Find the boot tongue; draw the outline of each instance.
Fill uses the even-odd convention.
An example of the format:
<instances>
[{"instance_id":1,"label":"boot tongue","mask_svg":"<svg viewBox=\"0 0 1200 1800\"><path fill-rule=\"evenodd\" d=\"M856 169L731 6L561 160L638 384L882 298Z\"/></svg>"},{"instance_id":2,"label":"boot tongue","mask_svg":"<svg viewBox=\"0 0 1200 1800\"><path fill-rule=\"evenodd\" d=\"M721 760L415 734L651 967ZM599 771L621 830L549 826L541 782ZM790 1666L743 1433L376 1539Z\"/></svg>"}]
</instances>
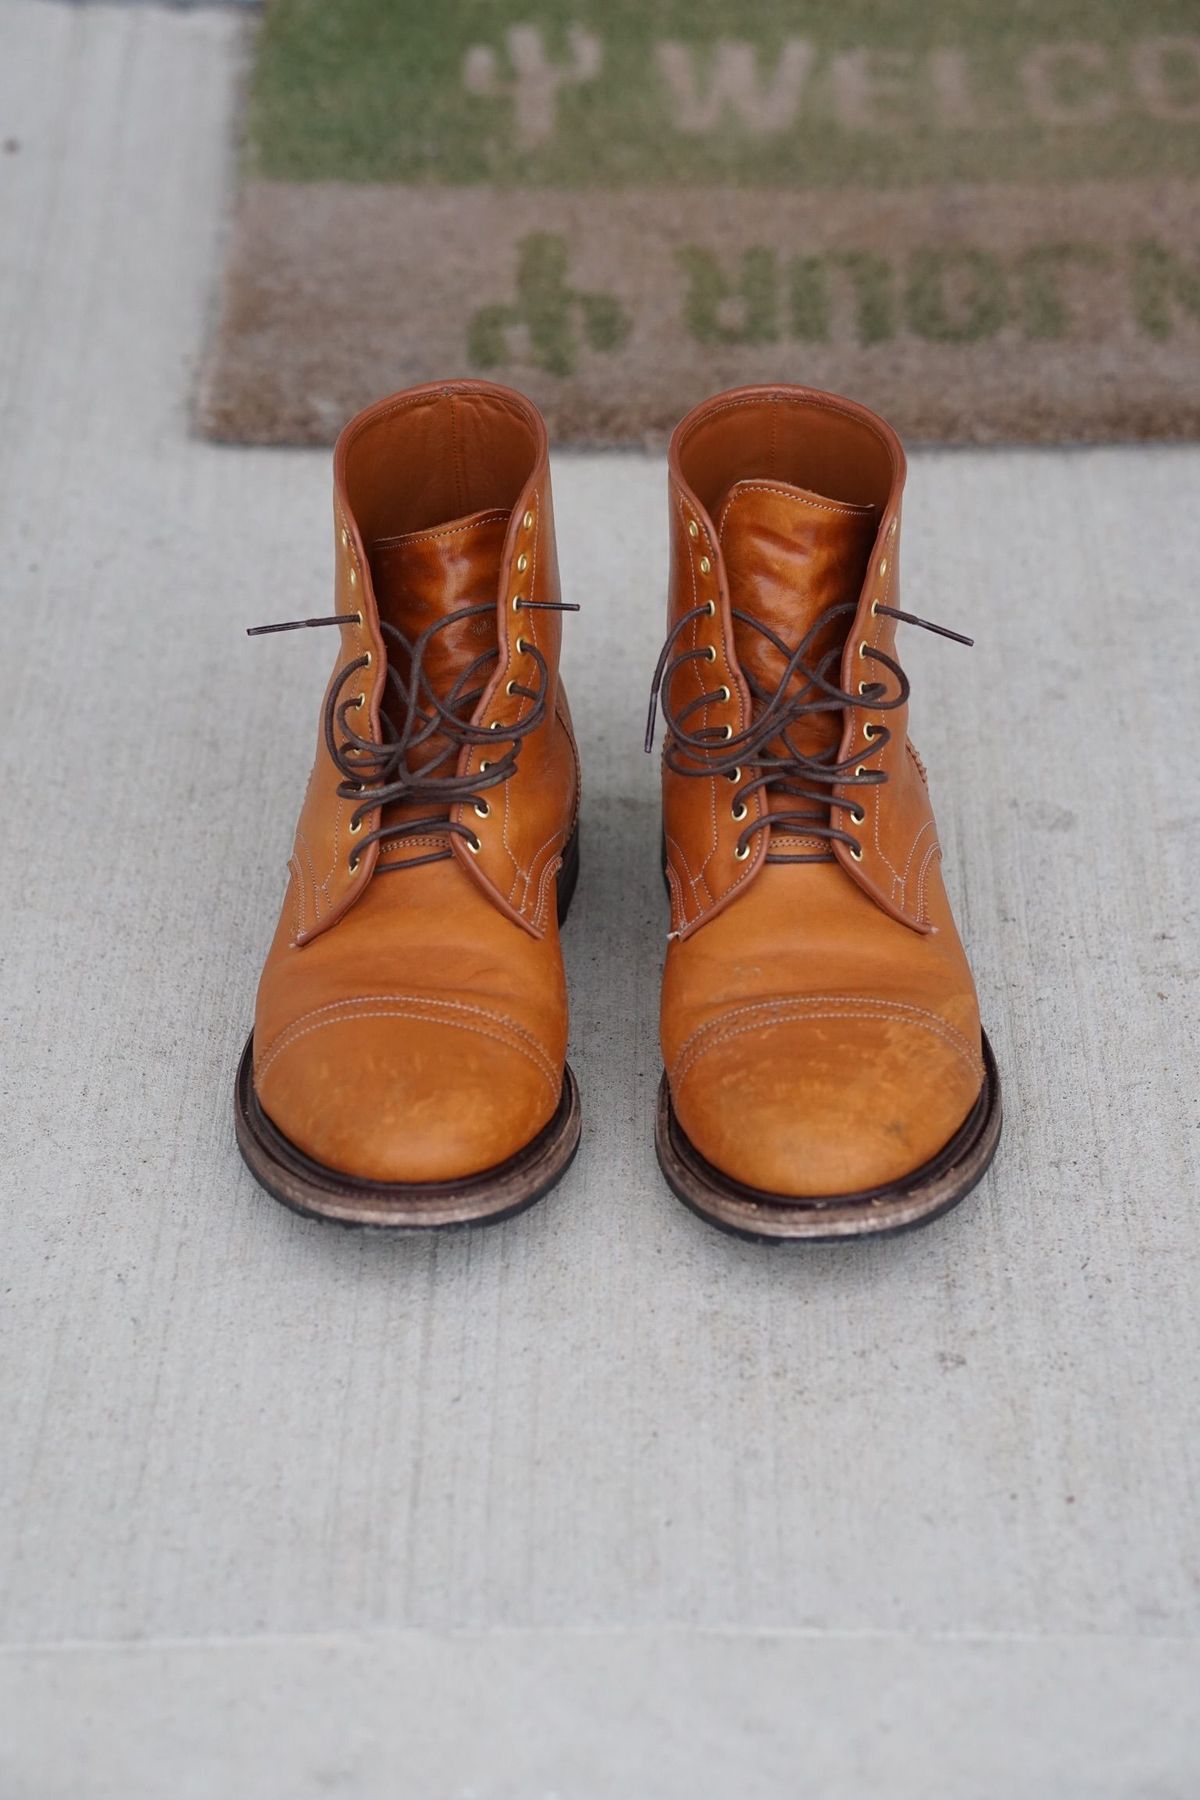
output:
<instances>
[{"instance_id":1,"label":"boot tongue","mask_svg":"<svg viewBox=\"0 0 1200 1800\"><path fill-rule=\"evenodd\" d=\"M858 601L880 517L876 506L837 502L787 483L746 480L731 486L719 510L717 533L724 557L732 606L773 631L793 651L827 607ZM778 685L786 660L766 637L738 619L733 620L734 646L742 669L770 691ZM837 744L843 727L840 712L833 709L802 719L790 732L793 743L810 755ZM840 652L854 618L847 612L823 629L810 645L805 658L815 668L829 652ZM826 670L826 678L838 683L838 661ZM806 684L797 676L793 692Z\"/></svg>"},{"instance_id":2,"label":"boot tongue","mask_svg":"<svg viewBox=\"0 0 1200 1800\"><path fill-rule=\"evenodd\" d=\"M433 691L444 701L477 659L498 648L495 603L503 546L510 515L502 510L475 513L430 530L376 541L369 548L375 593L380 617L403 632L411 644L433 623L467 607L486 605L489 610L444 626L427 640L422 663ZM465 684L462 697L484 686L491 671L485 663ZM406 659L393 650L389 659L402 678L408 678ZM465 718L473 711L473 703L456 709ZM426 761L428 745L418 751L418 764Z\"/></svg>"},{"instance_id":3,"label":"boot tongue","mask_svg":"<svg viewBox=\"0 0 1200 1800\"><path fill-rule=\"evenodd\" d=\"M442 626L426 640L421 663L433 692L445 703L461 677L464 683L453 708L461 719L470 719L496 664L489 658L468 674L478 660L497 650L496 597L503 547L510 516L505 510L474 513L429 530L375 541L368 547L379 618L401 630L411 645L433 623L465 608L486 606L486 610ZM408 753L408 766L413 773L435 762L433 773L438 780L455 774L455 759L445 732L431 735ZM380 849L388 866L423 860L441 835L432 822L428 832L384 841ZM385 806L381 822L388 827L447 815L444 809L410 801ZM389 666L405 684L410 676L410 658L388 641ZM398 731L402 728L404 709L389 680L383 707ZM428 693L417 696L423 711L429 710Z\"/></svg>"}]
</instances>

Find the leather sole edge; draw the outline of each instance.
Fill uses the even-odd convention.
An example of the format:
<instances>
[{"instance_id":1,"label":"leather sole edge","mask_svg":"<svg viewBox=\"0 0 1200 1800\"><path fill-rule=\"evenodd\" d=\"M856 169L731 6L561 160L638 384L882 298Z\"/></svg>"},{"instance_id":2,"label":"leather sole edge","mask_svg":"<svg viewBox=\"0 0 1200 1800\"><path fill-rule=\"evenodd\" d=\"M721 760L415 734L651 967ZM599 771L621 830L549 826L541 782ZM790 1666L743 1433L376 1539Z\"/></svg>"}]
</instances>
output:
<instances>
[{"instance_id":1,"label":"leather sole edge","mask_svg":"<svg viewBox=\"0 0 1200 1800\"><path fill-rule=\"evenodd\" d=\"M523 1150L499 1165L458 1181L425 1184L373 1183L343 1174L311 1160L278 1131L260 1107L253 1085L253 1032L243 1050L235 1086L235 1130L239 1152L258 1183L277 1201L302 1216L351 1226L414 1231L463 1228L494 1223L516 1216L545 1195L564 1175L579 1148L581 1115L578 1086L567 1064L558 1106L550 1121Z\"/></svg>"},{"instance_id":2,"label":"leather sole edge","mask_svg":"<svg viewBox=\"0 0 1200 1800\"><path fill-rule=\"evenodd\" d=\"M693 1147L676 1120L665 1071L659 1089L655 1137L659 1165L675 1196L699 1217L725 1231L757 1243L828 1242L892 1235L933 1222L959 1204L982 1179L998 1147L1003 1119L1000 1077L986 1033L981 1035L985 1073L980 1095L967 1119L939 1154L897 1184L862 1194L799 1199L744 1187L714 1168Z\"/></svg>"}]
</instances>

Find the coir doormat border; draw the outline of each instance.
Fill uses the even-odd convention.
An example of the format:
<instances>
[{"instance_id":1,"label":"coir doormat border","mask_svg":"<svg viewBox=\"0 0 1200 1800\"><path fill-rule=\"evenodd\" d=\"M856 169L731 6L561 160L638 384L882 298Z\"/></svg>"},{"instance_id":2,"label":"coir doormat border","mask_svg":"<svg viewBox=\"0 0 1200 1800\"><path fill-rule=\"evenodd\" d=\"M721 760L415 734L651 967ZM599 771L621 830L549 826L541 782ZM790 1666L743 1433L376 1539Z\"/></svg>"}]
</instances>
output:
<instances>
[{"instance_id":1,"label":"coir doormat border","mask_svg":"<svg viewBox=\"0 0 1200 1800\"><path fill-rule=\"evenodd\" d=\"M387 389L448 374L486 374L526 389L561 442L655 445L703 393L748 380L795 380L850 392L885 412L911 440L979 443L1191 438L1200 435L1200 23L1191 0L1148 0L1135 11L1092 0L995 9L975 0L903 0L882 11L863 0L752 0L732 14L715 0L645 7L628 0L478 0L423 12L412 0L273 0L250 95L248 173L233 229L218 327L199 396L199 426L213 438L260 443L328 442L347 415Z\"/></svg>"}]
</instances>

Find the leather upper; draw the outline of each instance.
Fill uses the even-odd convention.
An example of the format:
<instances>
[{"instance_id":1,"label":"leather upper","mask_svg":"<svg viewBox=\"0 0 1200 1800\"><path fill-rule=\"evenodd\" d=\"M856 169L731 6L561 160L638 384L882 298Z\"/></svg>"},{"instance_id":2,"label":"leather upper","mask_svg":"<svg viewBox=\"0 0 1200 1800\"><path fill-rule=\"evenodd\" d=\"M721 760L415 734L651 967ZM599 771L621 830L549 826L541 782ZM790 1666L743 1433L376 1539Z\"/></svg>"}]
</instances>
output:
<instances>
[{"instance_id":1,"label":"leather upper","mask_svg":"<svg viewBox=\"0 0 1200 1800\"><path fill-rule=\"evenodd\" d=\"M335 612L358 617L342 627L338 667L359 656L371 656L358 681L364 695L362 734L379 742L386 663L368 544L433 530L483 511L501 511L507 519L494 583L499 661L475 716L503 735L504 726L527 715L529 702L508 690L529 677L530 661L520 642L536 643L552 671L546 711L552 717L557 705L561 618L556 612L513 610L515 598L553 602L560 598L545 426L533 405L515 392L487 383L462 381L421 386L378 403L349 421L334 452ZM564 763L559 736L547 729L523 743L517 774L504 786L486 829L460 805L453 816L470 823L482 846L475 856L458 837L451 842L464 872L531 934L545 932L553 863L561 848L561 811ZM379 854L373 844L352 865L353 845L347 833L354 802L337 796L340 775L324 751L322 733L297 831L293 858L295 941L306 942L339 919L367 888ZM487 759L485 748L464 751L458 772L466 775Z\"/></svg>"},{"instance_id":2,"label":"leather upper","mask_svg":"<svg viewBox=\"0 0 1200 1800\"><path fill-rule=\"evenodd\" d=\"M808 661L829 649L829 630L845 633L837 681L848 702L803 720L792 740L856 769L883 770L882 783L832 786L834 837L808 838L801 826L762 828L746 838L747 822L781 809L777 792L761 788L738 807L738 785L724 774L681 773L663 763L664 838L672 914L662 998L662 1047L676 1116L697 1150L722 1172L746 1186L789 1197L857 1194L899 1181L939 1152L973 1107L983 1076L976 994L941 879L941 855L923 768L907 737L907 706L882 708L859 688L883 680L892 698L898 685L870 647L897 661L896 623L875 607L897 606L903 451L887 425L856 404L803 388L741 389L701 405L678 426L670 450L671 568L668 627L700 608L678 643L701 653L679 665L669 684L669 713L716 691L698 718L730 737L744 732L756 704L750 680L782 672L786 654L735 615L749 615L793 649L829 607L844 604L846 613L814 640ZM791 853L823 858L799 863L770 860Z\"/></svg>"},{"instance_id":3,"label":"leather upper","mask_svg":"<svg viewBox=\"0 0 1200 1800\"><path fill-rule=\"evenodd\" d=\"M477 604L476 616L453 621L429 640L424 674L443 698L479 664L483 689L469 719L485 742L464 744L448 772L469 777L507 746L506 727L529 716L532 701L512 688L537 685L529 644L539 648L545 666L544 717L520 742L509 779L442 810L468 828L460 833L436 825L358 848L374 829L429 814L429 805L404 801L364 810L328 751L325 711L290 862L287 894L258 991L254 1040L255 1089L265 1112L294 1145L319 1164L374 1182L450 1181L489 1169L522 1149L555 1112L562 1086L568 1020L553 880L578 813L578 766L566 699L558 680L561 614L513 608L515 599L557 601L559 594L546 440L539 414L521 396L487 383L432 384L385 400L348 423L335 450L335 610L346 615L327 699L350 664L361 663L341 685L356 731L371 744L395 735L399 700L385 677L389 652L405 680L395 629L411 643L437 618ZM434 756L446 743L435 731L408 763Z\"/></svg>"}]
</instances>

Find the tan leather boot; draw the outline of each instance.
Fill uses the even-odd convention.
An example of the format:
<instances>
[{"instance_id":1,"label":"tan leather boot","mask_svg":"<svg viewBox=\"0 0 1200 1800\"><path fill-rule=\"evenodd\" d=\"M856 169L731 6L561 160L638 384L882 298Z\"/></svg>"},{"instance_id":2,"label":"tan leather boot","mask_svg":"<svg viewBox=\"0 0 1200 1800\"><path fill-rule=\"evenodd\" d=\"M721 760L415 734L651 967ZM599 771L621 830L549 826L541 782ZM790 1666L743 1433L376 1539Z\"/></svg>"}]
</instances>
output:
<instances>
[{"instance_id":1,"label":"tan leather boot","mask_svg":"<svg viewBox=\"0 0 1200 1800\"><path fill-rule=\"evenodd\" d=\"M896 629L898 613L899 518L906 463L895 433L862 406L801 388L762 387L722 394L696 409L676 428L669 455L672 562L667 639L655 680L667 725L663 778L665 857L672 916L660 1014L664 1068L656 1135L661 1166L678 1197L713 1222L757 1239L838 1238L911 1226L949 1209L980 1179L996 1148L1001 1122L999 1078L979 1018L973 982L948 904L924 769L907 736L908 683L896 658Z\"/></svg>"},{"instance_id":2,"label":"tan leather boot","mask_svg":"<svg viewBox=\"0 0 1200 1800\"><path fill-rule=\"evenodd\" d=\"M563 1174L577 1147L581 1122L576 1084L565 1060L568 1007L558 933L577 871L578 762L559 667L560 600L545 429L537 410L519 394L486 383L459 381L414 389L380 402L348 423L334 452L336 608L327 623L341 631L335 667L322 708L317 754L298 825L283 910L259 985L254 1029L240 1067L234 1104L239 1148L260 1183L293 1209L350 1223L403 1227L467 1224L509 1215L535 1200Z\"/></svg>"}]
</instances>

